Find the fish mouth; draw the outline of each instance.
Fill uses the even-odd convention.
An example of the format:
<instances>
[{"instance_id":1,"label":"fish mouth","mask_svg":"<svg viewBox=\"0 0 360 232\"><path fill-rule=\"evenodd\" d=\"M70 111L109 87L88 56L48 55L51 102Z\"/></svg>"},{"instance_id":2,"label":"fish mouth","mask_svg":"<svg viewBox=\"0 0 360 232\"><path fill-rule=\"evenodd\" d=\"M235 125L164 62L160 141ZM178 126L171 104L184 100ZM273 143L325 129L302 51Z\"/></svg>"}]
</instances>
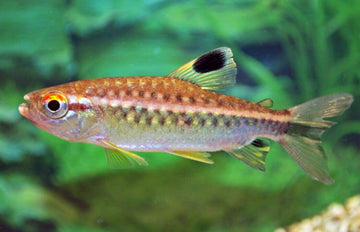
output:
<instances>
[{"instance_id":1,"label":"fish mouth","mask_svg":"<svg viewBox=\"0 0 360 232\"><path fill-rule=\"evenodd\" d=\"M20 105L18 109L20 113L20 114L29 119L30 114L29 111L29 104L25 103L24 103L20 104ZM24 98L24 100L29 101L29 99L30 99L28 95L25 95Z\"/></svg>"},{"instance_id":2,"label":"fish mouth","mask_svg":"<svg viewBox=\"0 0 360 232\"><path fill-rule=\"evenodd\" d=\"M36 126L38 127L42 127L41 126L34 118L31 114L30 111L31 105L27 103L21 103L18 108L20 114L26 118ZM25 95L24 98L27 102L30 99L28 95Z\"/></svg>"},{"instance_id":3,"label":"fish mouth","mask_svg":"<svg viewBox=\"0 0 360 232\"><path fill-rule=\"evenodd\" d=\"M22 115L27 118L29 117L27 117L29 114L29 107L27 103L24 103L20 104L19 108L18 108L21 115Z\"/></svg>"}]
</instances>

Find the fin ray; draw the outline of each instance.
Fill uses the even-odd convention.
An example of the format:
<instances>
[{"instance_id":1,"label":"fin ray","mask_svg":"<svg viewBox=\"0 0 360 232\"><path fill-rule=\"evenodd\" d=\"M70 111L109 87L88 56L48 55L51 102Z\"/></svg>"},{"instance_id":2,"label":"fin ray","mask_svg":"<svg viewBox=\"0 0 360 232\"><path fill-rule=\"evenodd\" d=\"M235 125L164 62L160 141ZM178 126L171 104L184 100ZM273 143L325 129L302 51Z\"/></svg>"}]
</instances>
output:
<instances>
[{"instance_id":1,"label":"fin ray","mask_svg":"<svg viewBox=\"0 0 360 232\"><path fill-rule=\"evenodd\" d=\"M235 149L226 152L250 166L261 171L265 171L265 162L266 156L269 151L269 142L266 140L260 139L256 139L252 141L252 142L245 146Z\"/></svg>"},{"instance_id":2,"label":"fin ray","mask_svg":"<svg viewBox=\"0 0 360 232\"><path fill-rule=\"evenodd\" d=\"M291 156L299 165L306 173L314 179L322 182L326 184L332 184L334 181L330 176L327 164L327 158L323 149L320 145L319 146L320 141L312 140L305 137L297 136L285 136L280 142L285 151L291 155Z\"/></svg>"},{"instance_id":3,"label":"fin ray","mask_svg":"<svg viewBox=\"0 0 360 232\"><path fill-rule=\"evenodd\" d=\"M125 156L125 155L129 157L134 160L137 164L145 166L149 165L148 164L143 158L136 154L121 148L112 143L107 141L103 141L103 143L113 148L112 150L114 150L118 152L119 157ZM111 154L112 156L114 155L112 154ZM120 158L123 159L125 158Z\"/></svg>"},{"instance_id":4,"label":"fin ray","mask_svg":"<svg viewBox=\"0 0 360 232\"><path fill-rule=\"evenodd\" d=\"M293 114L294 118L293 120L301 124L313 126L319 126L330 127L335 123L333 122L322 119L324 118L328 118L336 116L342 114L346 109L350 107L350 106L353 101L353 96L349 94L343 93L338 93L317 98L296 106L289 109L289 111Z\"/></svg>"},{"instance_id":5,"label":"fin ray","mask_svg":"<svg viewBox=\"0 0 360 232\"><path fill-rule=\"evenodd\" d=\"M341 114L348 108L349 108L353 101L352 95L343 93L338 93L314 99L297 106L288 109L294 118L289 123L288 132L280 137L278 141L279 143L308 175L314 179L329 185L334 182L330 176L327 164L327 158L321 144L321 135L330 127L336 123L334 122L322 119L336 116Z\"/></svg>"},{"instance_id":6,"label":"fin ray","mask_svg":"<svg viewBox=\"0 0 360 232\"><path fill-rule=\"evenodd\" d=\"M230 87L234 85L236 81L236 71L237 73L236 65L232 57L233 55L230 48L225 47L221 47L213 50L189 62L177 69L176 69L167 76L191 82L198 85L204 89L215 90L222 89Z\"/></svg>"},{"instance_id":7,"label":"fin ray","mask_svg":"<svg viewBox=\"0 0 360 232\"><path fill-rule=\"evenodd\" d=\"M211 164L215 163L210 159L208 157L212 156L210 154L206 152L192 151L169 151L169 153L180 156L184 158L185 158L201 162Z\"/></svg>"},{"instance_id":8,"label":"fin ray","mask_svg":"<svg viewBox=\"0 0 360 232\"><path fill-rule=\"evenodd\" d=\"M129 167L133 166L133 164L128 158L128 157L123 154L117 150L116 150L105 148L105 152L107 157L108 166L113 169L115 169Z\"/></svg>"}]
</instances>

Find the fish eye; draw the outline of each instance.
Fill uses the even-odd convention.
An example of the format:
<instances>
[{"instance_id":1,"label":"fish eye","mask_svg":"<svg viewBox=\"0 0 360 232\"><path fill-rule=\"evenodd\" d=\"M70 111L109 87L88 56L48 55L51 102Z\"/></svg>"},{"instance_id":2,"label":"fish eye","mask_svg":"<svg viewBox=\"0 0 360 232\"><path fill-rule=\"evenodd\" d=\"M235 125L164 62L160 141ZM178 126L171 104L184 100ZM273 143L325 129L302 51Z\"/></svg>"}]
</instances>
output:
<instances>
[{"instance_id":1,"label":"fish eye","mask_svg":"<svg viewBox=\"0 0 360 232\"><path fill-rule=\"evenodd\" d=\"M43 98L43 105L46 115L52 118L60 118L64 116L68 111L68 101L66 97L61 93L57 92L52 92L48 94Z\"/></svg>"},{"instance_id":2,"label":"fish eye","mask_svg":"<svg viewBox=\"0 0 360 232\"><path fill-rule=\"evenodd\" d=\"M50 111L55 112L59 110L60 108L60 102L57 100L52 100L48 102L47 106Z\"/></svg>"}]
</instances>

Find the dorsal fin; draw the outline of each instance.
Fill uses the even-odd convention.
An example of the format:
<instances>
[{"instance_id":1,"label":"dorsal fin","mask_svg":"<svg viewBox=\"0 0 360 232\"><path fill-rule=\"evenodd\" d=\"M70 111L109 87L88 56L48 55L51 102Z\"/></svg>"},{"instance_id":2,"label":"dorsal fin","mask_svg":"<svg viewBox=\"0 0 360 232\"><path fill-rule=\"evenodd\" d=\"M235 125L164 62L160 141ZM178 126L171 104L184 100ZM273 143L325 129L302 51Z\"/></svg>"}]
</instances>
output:
<instances>
[{"instance_id":1,"label":"dorsal fin","mask_svg":"<svg viewBox=\"0 0 360 232\"><path fill-rule=\"evenodd\" d=\"M216 90L230 87L234 85L236 81L236 71L237 73L236 65L232 57L233 55L230 48L225 47L221 47L211 51L191 61L172 72L168 76L191 82L198 85L204 89Z\"/></svg>"},{"instance_id":2,"label":"dorsal fin","mask_svg":"<svg viewBox=\"0 0 360 232\"><path fill-rule=\"evenodd\" d=\"M269 98L267 98L262 100L256 103L260 105L263 107L268 108L274 107L273 106L273 100Z\"/></svg>"}]
</instances>

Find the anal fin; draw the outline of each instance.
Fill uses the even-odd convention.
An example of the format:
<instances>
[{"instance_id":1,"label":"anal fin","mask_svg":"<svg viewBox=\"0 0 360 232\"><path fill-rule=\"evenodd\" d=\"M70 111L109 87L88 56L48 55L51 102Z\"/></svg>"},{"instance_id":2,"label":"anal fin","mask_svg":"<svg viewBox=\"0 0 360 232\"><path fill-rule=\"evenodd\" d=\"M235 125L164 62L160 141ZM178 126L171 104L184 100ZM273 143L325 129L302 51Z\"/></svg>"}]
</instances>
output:
<instances>
[{"instance_id":1,"label":"anal fin","mask_svg":"<svg viewBox=\"0 0 360 232\"><path fill-rule=\"evenodd\" d=\"M207 158L211 156L210 154L206 152L192 151L169 151L169 153L183 157L189 159L205 163L212 164L214 163L211 159Z\"/></svg>"},{"instance_id":2,"label":"anal fin","mask_svg":"<svg viewBox=\"0 0 360 232\"><path fill-rule=\"evenodd\" d=\"M121 148L112 143L107 141L102 142L111 148L105 148L106 153L107 155L108 163L110 167L115 168L126 166L131 166L132 164L130 158L140 165L147 166L148 164L143 158L136 154Z\"/></svg>"},{"instance_id":3,"label":"anal fin","mask_svg":"<svg viewBox=\"0 0 360 232\"><path fill-rule=\"evenodd\" d=\"M265 162L266 156L269 151L269 142L265 140L260 139L256 139L252 141L252 142L245 146L240 148L231 150L226 152L230 154L236 158L242 161L248 165L256 169L263 171L265 171Z\"/></svg>"}]
</instances>

